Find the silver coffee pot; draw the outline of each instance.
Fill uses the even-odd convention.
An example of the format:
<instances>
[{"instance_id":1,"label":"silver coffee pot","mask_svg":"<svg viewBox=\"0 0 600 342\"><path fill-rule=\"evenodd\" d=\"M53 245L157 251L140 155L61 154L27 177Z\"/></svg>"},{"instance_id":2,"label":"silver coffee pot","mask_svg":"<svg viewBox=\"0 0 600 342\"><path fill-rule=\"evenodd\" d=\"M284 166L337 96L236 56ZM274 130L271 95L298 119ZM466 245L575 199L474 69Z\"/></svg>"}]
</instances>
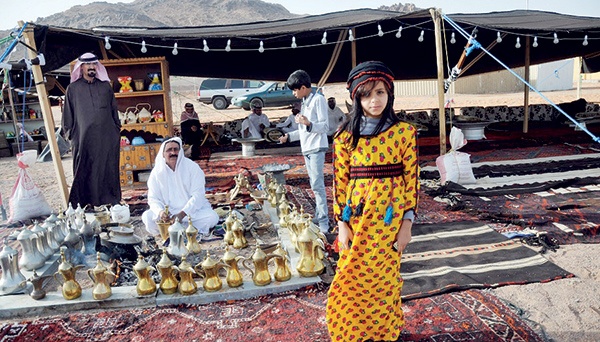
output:
<instances>
[{"instance_id":1,"label":"silver coffee pot","mask_svg":"<svg viewBox=\"0 0 600 342\"><path fill-rule=\"evenodd\" d=\"M46 260L52 255L54 254L54 250L48 245L47 235L47 231L36 221L35 221L33 226L30 231L36 235L35 241L39 251L44 256Z\"/></svg>"},{"instance_id":2,"label":"silver coffee pot","mask_svg":"<svg viewBox=\"0 0 600 342\"><path fill-rule=\"evenodd\" d=\"M29 271L42 267L45 263L45 257L38 249L36 240L37 238L36 234L31 232L29 229L23 229L17 237L17 240L21 246L23 252L21 257L18 262L19 267L23 268Z\"/></svg>"},{"instance_id":3,"label":"silver coffee pot","mask_svg":"<svg viewBox=\"0 0 600 342\"><path fill-rule=\"evenodd\" d=\"M188 250L185 244L185 228L180 222L179 217L168 229L169 237L170 241L167 249L168 253L172 255L180 258L188 254Z\"/></svg>"},{"instance_id":4,"label":"silver coffee pot","mask_svg":"<svg viewBox=\"0 0 600 342\"><path fill-rule=\"evenodd\" d=\"M25 278L21 272L18 265L18 252L9 246L6 243L2 251L0 251L0 267L2 271L2 274L0 278L0 295L3 295L19 293L24 291L26 287Z\"/></svg>"},{"instance_id":5,"label":"silver coffee pot","mask_svg":"<svg viewBox=\"0 0 600 342\"><path fill-rule=\"evenodd\" d=\"M83 242L81 251L85 255L92 255L96 254L96 239L92 225L90 224L84 216L83 219L83 224L79 231Z\"/></svg>"}]
</instances>

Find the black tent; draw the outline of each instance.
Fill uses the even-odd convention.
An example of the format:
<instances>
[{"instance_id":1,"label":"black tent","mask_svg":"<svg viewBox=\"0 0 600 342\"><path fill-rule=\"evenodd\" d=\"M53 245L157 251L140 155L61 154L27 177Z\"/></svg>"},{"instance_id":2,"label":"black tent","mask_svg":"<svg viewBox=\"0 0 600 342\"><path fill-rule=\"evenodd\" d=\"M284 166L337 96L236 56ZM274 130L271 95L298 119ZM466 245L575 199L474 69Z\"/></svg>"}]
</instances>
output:
<instances>
[{"instance_id":1,"label":"black tent","mask_svg":"<svg viewBox=\"0 0 600 342\"><path fill-rule=\"evenodd\" d=\"M89 30L62 27L34 25L37 46L47 59L43 71L57 70L86 51L110 58L132 58L165 56L169 62L171 75L186 76L243 78L274 80L284 80L294 69L301 68L313 75L324 75L325 82L344 82L352 66L354 50L355 61L380 60L389 65L399 79L431 79L437 77L436 54L433 20L429 10L425 10L406 14L396 12L367 9L359 9L283 20L233 25L189 27L100 27ZM476 27L476 40L511 68L525 65L525 48L515 48L517 37L523 46L528 36L530 45L537 41L537 46L530 49L531 65L551 61L582 56L589 71L600 70L600 18L574 16L548 12L525 10L478 14L455 14L447 16L471 34ZM456 63L464 49L467 40L445 22L442 29L444 58L450 68ZM503 67L488 56L477 57L477 50L466 58L467 66L470 61L476 61L463 71L463 75L475 74L498 70ZM143 41L148 52L141 53ZM171 53L177 43L177 54ZM503 42L496 43L499 34ZM456 42L451 44L453 32ZM107 41L111 49L104 49ZM558 44L553 43L556 34ZM226 49L229 41L230 51Z\"/></svg>"}]
</instances>

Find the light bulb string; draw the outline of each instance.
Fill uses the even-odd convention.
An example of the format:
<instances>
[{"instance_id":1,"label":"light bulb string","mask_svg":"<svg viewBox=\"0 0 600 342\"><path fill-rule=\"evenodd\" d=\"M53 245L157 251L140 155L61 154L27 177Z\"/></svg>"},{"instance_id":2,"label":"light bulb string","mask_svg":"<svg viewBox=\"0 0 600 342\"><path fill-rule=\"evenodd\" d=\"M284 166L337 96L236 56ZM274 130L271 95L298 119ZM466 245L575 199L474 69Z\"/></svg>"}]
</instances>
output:
<instances>
[{"instance_id":1,"label":"light bulb string","mask_svg":"<svg viewBox=\"0 0 600 342\"><path fill-rule=\"evenodd\" d=\"M600 142L600 138L596 136L592 133L584 126L577 121L568 114L538 90L529 83L490 52L479 44L475 39L473 39L474 43L478 44L480 49L497 62L533 91L539 95L547 102L551 105L558 111L568 118L572 122L580 129L590 136L596 142ZM470 36L462 28L446 15L442 14L442 18L445 20L460 33L466 38Z\"/></svg>"}]
</instances>

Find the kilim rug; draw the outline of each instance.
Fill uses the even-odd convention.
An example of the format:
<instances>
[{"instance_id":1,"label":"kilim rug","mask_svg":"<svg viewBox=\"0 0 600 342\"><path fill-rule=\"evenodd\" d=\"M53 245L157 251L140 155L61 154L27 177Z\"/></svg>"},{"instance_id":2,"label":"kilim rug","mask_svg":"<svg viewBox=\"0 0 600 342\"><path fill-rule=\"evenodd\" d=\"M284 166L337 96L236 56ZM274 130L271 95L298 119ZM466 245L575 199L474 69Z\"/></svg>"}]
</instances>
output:
<instances>
[{"instance_id":1,"label":"kilim rug","mask_svg":"<svg viewBox=\"0 0 600 342\"><path fill-rule=\"evenodd\" d=\"M535 282L543 282L575 276L552 263L535 251L522 245L519 240L510 240L484 223L470 222L452 222L448 223L421 225L417 224L412 227L412 239L402 257L401 274L405 281L402 297L408 299L423 297L445 292L475 288L491 288L504 285L525 284Z\"/></svg>"},{"instance_id":2,"label":"kilim rug","mask_svg":"<svg viewBox=\"0 0 600 342\"><path fill-rule=\"evenodd\" d=\"M327 288L319 283L317 286L277 295L246 300L199 305L107 311L92 313L77 313L12 323L0 323L0 341L175 341L209 341L213 342L244 341L261 341L308 342L329 341L325 318L326 296ZM492 294L478 290L469 290L464 292L447 294L404 302L406 325L402 334L403 341L543 341L540 337L517 315Z\"/></svg>"}]
</instances>

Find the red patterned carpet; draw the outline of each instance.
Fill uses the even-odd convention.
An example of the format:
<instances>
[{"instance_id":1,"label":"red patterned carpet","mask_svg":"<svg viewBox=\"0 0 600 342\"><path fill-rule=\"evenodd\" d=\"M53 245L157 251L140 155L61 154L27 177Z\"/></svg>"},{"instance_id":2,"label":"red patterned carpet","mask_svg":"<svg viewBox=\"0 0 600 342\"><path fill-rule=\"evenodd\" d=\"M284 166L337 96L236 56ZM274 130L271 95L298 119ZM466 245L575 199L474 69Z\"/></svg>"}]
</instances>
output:
<instances>
[{"instance_id":1,"label":"red patterned carpet","mask_svg":"<svg viewBox=\"0 0 600 342\"><path fill-rule=\"evenodd\" d=\"M287 342L300 341L306 342L329 341L325 319L326 287L318 286L283 294L241 301L225 302L199 306L186 306L110 311L95 313L77 313L17 323L0 324L0 341L210 341L283 341ZM404 341L541 341L543 340L506 306L490 293L477 290L469 290L461 292L414 300L403 304L407 321L402 337Z\"/></svg>"}]
</instances>

